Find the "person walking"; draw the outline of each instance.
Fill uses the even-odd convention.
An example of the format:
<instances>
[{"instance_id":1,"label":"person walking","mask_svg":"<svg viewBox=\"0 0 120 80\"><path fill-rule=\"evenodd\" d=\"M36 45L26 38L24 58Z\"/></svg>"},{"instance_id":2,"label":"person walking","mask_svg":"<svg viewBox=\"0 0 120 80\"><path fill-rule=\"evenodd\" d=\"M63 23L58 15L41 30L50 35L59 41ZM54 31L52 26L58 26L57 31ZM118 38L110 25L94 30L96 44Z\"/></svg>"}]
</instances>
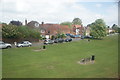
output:
<instances>
[{"instance_id":1,"label":"person walking","mask_svg":"<svg viewBox=\"0 0 120 80\"><path fill-rule=\"evenodd\" d=\"M17 46L17 42L14 42L15 48Z\"/></svg>"}]
</instances>

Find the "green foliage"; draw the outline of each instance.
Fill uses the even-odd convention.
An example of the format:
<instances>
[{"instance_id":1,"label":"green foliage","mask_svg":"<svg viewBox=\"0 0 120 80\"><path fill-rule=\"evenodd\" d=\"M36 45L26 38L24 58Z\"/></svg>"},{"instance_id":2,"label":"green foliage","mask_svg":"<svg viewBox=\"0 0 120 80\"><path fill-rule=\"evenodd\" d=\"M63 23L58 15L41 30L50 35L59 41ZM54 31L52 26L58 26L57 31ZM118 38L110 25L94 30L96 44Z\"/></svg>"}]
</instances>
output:
<instances>
[{"instance_id":1,"label":"green foliage","mask_svg":"<svg viewBox=\"0 0 120 80\"><path fill-rule=\"evenodd\" d=\"M30 37L30 32L28 31L30 31L28 27L24 26L20 26L22 27L18 27L18 29L20 33L21 38L26 38Z\"/></svg>"},{"instance_id":2,"label":"green foliage","mask_svg":"<svg viewBox=\"0 0 120 80\"><path fill-rule=\"evenodd\" d=\"M65 38L66 37L65 34L61 34L61 38Z\"/></svg>"},{"instance_id":3,"label":"green foliage","mask_svg":"<svg viewBox=\"0 0 120 80\"><path fill-rule=\"evenodd\" d=\"M82 25L82 23L81 19L77 18L74 18L72 22L72 24L77 25Z\"/></svg>"},{"instance_id":4,"label":"green foliage","mask_svg":"<svg viewBox=\"0 0 120 80\"><path fill-rule=\"evenodd\" d=\"M3 31L2 34L3 38L32 38L39 39L40 37L40 32L38 32L38 31L25 26L20 26L18 27L14 25L8 24L10 25L3 25L2 30Z\"/></svg>"},{"instance_id":5,"label":"green foliage","mask_svg":"<svg viewBox=\"0 0 120 80\"><path fill-rule=\"evenodd\" d=\"M40 39L41 37L40 38L40 33L37 31L33 29L34 30L30 29L29 31L31 32L29 32L31 37L33 38Z\"/></svg>"},{"instance_id":6,"label":"green foliage","mask_svg":"<svg viewBox=\"0 0 120 80\"><path fill-rule=\"evenodd\" d=\"M59 25L68 25L70 29L72 26L72 22L63 22Z\"/></svg>"},{"instance_id":7,"label":"green foliage","mask_svg":"<svg viewBox=\"0 0 120 80\"><path fill-rule=\"evenodd\" d=\"M106 26L105 22L101 19L97 19L95 22L89 25L91 29L90 35L94 37L95 38L101 38L106 36Z\"/></svg>"},{"instance_id":8,"label":"green foliage","mask_svg":"<svg viewBox=\"0 0 120 80\"><path fill-rule=\"evenodd\" d=\"M19 38L20 36L20 32L18 30L17 26L13 25L5 25L7 24L3 25L2 30L2 37L5 38Z\"/></svg>"},{"instance_id":9,"label":"green foliage","mask_svg":"<svg viewBox=\"0 0 120 80\"><path fill-rule=\"evenodd\" d=\"M53 34L51 37L52 41L53 40L56 38Z\"/></svg>"},{"instance_id":10,"label":"green foliage","mask_svg":"<svg viewBox=\"0 0 120 80\"><path fill-rule=\"evenodd\" d=\"M46 50L36 51L34 50L40 50L40 47L44 47L41 45L39 45L35 47L27 47L16 49L17 48L7 49L3 49L2 52L3 53L2 56L3 61L2 66L3 71L2 72L2 78L106 78L105 80L112 80L107 78L118 78L118 35L112 35L114 36L109 36L104 38L104 40L91 40L89 43L84 40L69 42L71 43L66 43L54 45L46 45ZM89 63L84 65L85 64L80 64L78 63L81 59L90 57L93 53L95 56L95 63L93 64ZM94 79L92 80L96 80L98 79Z\"/></svg>"},{"instance_id":11,"label":"green foliage","mask_svg":"<svg viewBox=\"0 0 120 80\"><path fill-rule=\"evenodd\" d=\"M118 33L120 33L120 28L118 28Z\"/></svg>"},{"instance_id":12,"label":"green foliage","mask_svg":"<svg viewBox=\"0 0 120 80\"><path fill-rule=\"evenodd\" d=\"M57 34L57 37L55 38L65 38L66 37L65 34Z\"/></svg>"}]
</instances>

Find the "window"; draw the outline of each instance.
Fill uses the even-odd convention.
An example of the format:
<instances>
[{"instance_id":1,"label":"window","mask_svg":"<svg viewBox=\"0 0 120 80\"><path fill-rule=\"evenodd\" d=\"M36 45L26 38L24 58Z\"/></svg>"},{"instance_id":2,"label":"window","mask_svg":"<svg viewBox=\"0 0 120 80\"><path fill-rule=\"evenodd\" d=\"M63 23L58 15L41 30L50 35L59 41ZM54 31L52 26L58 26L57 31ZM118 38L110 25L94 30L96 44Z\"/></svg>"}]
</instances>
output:
<instances>
[{"instance_id":1,"label":"window","mask_svg":"<svg viewBox=\"0 0 120 80\"><path fill-rule=\"evenodd\" d=\"M45 30L41 30L41 33L45 33Z\"/></svg>"},{"instance_id":2,"label":"window","mask_svg":"<svg viewBox=\"0 0 120 80\"><path fill-rule=\"evenodd\" d=\"M35 23L35 27L39 27L39 23Z\"/></svg>"}]
</instances>

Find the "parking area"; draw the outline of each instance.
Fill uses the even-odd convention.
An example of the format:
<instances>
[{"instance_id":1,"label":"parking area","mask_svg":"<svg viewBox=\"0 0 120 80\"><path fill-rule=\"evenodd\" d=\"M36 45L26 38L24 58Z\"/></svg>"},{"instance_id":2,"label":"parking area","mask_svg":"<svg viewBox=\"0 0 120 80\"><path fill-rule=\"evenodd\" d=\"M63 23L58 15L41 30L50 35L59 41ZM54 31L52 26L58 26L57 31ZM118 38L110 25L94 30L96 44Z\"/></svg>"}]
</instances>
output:
<instances>
[{"instance_id":1,"label":"parking area","mask_svg":"<svg viewBox=\"0 0 120 80\"><path fill-rule=\"evenodd\" d=\"M44 43L43 41L39 42L32 42L32 46L35 47L41 46L45 44ZM77 41L81 40L81 38L72 38L72 41ZM11 44L13 49L14 48L17 47L13 44ZM56 44L57 44L57 43L56 42Z\"/></svg>"}]
</instances>

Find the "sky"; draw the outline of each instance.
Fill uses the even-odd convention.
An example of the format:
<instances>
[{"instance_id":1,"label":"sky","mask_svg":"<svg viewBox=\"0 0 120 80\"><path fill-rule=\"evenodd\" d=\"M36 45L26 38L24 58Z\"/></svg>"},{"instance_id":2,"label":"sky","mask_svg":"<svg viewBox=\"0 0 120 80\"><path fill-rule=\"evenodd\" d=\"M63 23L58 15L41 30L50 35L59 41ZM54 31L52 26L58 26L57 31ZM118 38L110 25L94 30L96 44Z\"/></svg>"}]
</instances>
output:
<instances>
[{"instance_id":1,"label":"sky","mask_svg":"<svg viewBox=\"0 0 120 80\"><path fill-rule=\"evenodd\" d=\"M79 18L81 19L84 26L85 26L93 22L97 19L103 19L106 23L106 25L111 26L114 24L118 24L118 1L116 0L0 0L0 22L3 22L8 23L12 20L18 20L22 22L24 24L25 19L29 20L27 21L29 22L33 20L34 21L38 21L40 24L43 20L44 23L51 23L58 24L62 22L68 21L73 22L71 21L75 18Z\"/></svg>"}]
</instances>

